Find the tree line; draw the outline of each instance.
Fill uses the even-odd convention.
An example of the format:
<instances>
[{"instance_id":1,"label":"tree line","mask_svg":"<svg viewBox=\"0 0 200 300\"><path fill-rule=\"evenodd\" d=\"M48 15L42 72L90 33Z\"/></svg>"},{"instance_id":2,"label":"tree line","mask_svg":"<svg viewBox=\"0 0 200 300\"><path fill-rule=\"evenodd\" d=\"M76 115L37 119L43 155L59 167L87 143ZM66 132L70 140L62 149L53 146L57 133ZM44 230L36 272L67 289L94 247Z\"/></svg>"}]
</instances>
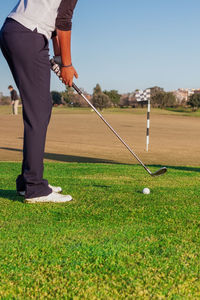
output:
<instances>
[{"instance_id":1,"label":"tree line","mask_svg":"<svg viewBox=\"0 0 200 300\"><path fill-rule=\"evenodd\" d=\"M91 95L87 94L84 90L81 91L85 94L95 107L101 110L105 108L113 107L117 107L120 106L120 100L121 96L118 92L117 90L109 90L111 91L104 90L103 92L99 84L97 84L93 90L93 94ZM69 87L66 87L66 90L63 92L52 91L51 94L53 103L55 106L60 105L66 105L70 107L87 107L88 105L81 96L75 93L73 88Z\"/></svg>"},{"instance_id":2,"label":"tree line","mask_svg":"<svg viewBox=\"0 0 200 300\"><path fill-rule=\"evenodd\" d=\"M123 108L128 107L142 107L147 103L143 102L136 102L136 92L139 90L135 90L134 92L121 95L117 90L102 90L100 85L98 83L93 90L93 94L90 95L82 89L83 92L97 109L101 110L105 108L115 107L119 107ZM56 91L51 92L52 101L54 106L58 106L62 105L72 107L87 107L88 105L81 96L75 93L73 88L67 87L65 91L60 92ZM163 88L157 87L150 88L151 92L151 103L152 107L159 108L165 108L181 106L177 102L175 95L171 92L165 92ZM190 107L194 111L200 108L200 93L196 92L190 96L187 102L183 102L182 106ZM0 105L6 105L10 104L10 97L6 96L2 96L0 99Z\"/></svg>"},{"instance_id":3,"label":"tree line","mask_svg":"<svg viewBox=\"0 0 200 300\"><path fill-rule=\"evenodd\" d=\"M134 92L122 95L116 90L104 90L102 91L101 87L98 83L93 90L93 95L87 95L87 93L83 91L95 107L101 110L105 108L116 107L122 107L120 108L129 107L135 107L142 106L142 107L147 103L143 102L136 102L136 92L139 90L135 90ZM76 94L72 88L67 87L64 92L51 91L52 100L54 105L65 105L75 107L85 107L89 105L84 101L80 95ZM152 87L151 90L151 103L153 107L162 108L169 107L173 107L177 105L176 98L173 93L169 92L165 92L164 89L157 87Z\"/></svg>"}]
</instances>

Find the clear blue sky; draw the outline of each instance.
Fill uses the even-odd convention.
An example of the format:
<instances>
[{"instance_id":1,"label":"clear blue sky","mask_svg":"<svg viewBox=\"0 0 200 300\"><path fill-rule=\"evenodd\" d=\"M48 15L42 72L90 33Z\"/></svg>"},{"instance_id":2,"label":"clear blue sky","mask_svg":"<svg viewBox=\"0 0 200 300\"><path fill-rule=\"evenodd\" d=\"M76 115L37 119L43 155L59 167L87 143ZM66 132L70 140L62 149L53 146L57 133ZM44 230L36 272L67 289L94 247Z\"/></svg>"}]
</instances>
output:
<instances>
[{"instance_id":1,"label":"clear blue sky","mask_svg":"<svg viewBox=\"0 0 200 300\"><path fill-rule=\"evenodd\" d=\"M195 88L200 87L200 0L123 0L79 0L74 14L73 23L72 50L73 63L79 74L79 78L77 84L89 92L91 92L96 83L100 83L103 89L116 89L122 92L127 92L135 90L137 88L144 88L156 85L163 87L167 90L176 89L180 87L188 87ZM0 89L5 95L8 94L7 87L13 80L8 68L1 54L0 55ZM2 25L4 19L17 2L17 0L0 1L0 25ZM52 79L52 89L62 90L65 88L62 85L53 74Z\"/></svg>"}]
</instances>

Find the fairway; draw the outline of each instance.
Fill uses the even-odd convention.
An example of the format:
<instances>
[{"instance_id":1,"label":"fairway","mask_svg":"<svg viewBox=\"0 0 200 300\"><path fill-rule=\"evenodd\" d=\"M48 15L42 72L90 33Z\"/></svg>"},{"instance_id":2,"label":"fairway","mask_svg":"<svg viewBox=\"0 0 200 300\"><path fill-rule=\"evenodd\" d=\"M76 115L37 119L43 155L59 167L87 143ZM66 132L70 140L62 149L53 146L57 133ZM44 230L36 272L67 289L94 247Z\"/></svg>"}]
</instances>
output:
<instances>
[{"instance_id":1,"label":"fairway","mask_svg":"<svg viewBox=\"0 0 200 300\"><path fill-rule=\"evenodd\" d=\"M0 214L1 239L0 256L0 298L5 299L200 299L200 259L199 255L200 239L199 168L192 167L188 168L171 167L167 175L151 180L139 166L108 164L47 163L45 167L45 176L53 185L62 184L64 194L69 192L75 197L73 202L66 204L43 204L39 205L31 204L24 205L21 198L16 196L14 180L20 169L20 163L0 162L0 201L1 205ZM152 190L150 195L143 195L141 192L144 187L148 187ZM159 166L151 167L154 172Z\"/></svg>"},{"instance_id":2,"label":"fairway","mask_svg":"<svg viewBox=\"0 0 200 300\"><path fill-rule=\"evenodd\" d=\"M146 109L115 109L103 111L103 115L113 127L141 158L147 164L176 165L188 165L199 166L200 158L200 141L199 137L200 123L199 115L195 113L176 113L163 110L152 110L151 116L150 143L149 152L145 152L146 132ZM62 162L107 162L135 164L137 162L102 122L96 114L89 109L71 108L54 108L48 132L45 153L45 158L48 160ZM1 126L3 129L0 136L0 153L1 161L21 161L22 157L23 137L23 130L22 117L9 115L8 108L0 107Z\"/></svg>"}]
</instances>

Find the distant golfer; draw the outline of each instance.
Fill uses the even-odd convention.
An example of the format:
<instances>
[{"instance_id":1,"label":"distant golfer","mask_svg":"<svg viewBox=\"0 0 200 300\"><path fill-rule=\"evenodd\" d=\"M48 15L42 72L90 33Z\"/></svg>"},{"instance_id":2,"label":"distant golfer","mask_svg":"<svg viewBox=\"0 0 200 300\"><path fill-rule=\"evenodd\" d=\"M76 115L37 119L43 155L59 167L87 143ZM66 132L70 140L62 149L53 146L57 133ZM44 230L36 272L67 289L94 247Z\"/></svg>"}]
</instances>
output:
<instances>
[{"instance_id":1,"label":"distant golfer","mask_svg":"<svg viewBox=\"0 0 200 300\"><path fill-rule=\"evenodd\" d=\"M64 202L72 200L71 195L60 195L62 188L50 186L47 180L43 179L43 160L47 128L50 119L52 107L52 103L50 95L50 74L49 51L49 40L53 38L54 50L56 56L61 56L62 65L61 70L61 76L65 84L71 86L74 78L78 76L72 64L71 57L71 32L73 11L78 0L55 0L51 1L43 0L38 1L32 0L20 0L5 21L0 33L0 45L4 56L7 61L21 96L23 108L24 134L23 157L22 170L16 181L17 192L21 195L24 195L27 202L33 203L42 202Z\"/></svg>"},{"instance_id":2,"label":"distant golfer","mask_svg":"<svg viewBox=\"0 0 200 300\"><path fill-rule=\"evenodd\" d=\"M14 115L18 115L18 110L19 98L17 93L16 90L15 91L12 85L9 85L8 88L10 91L11 100L12 110L12 114Z\"/></svg>"}]
</instances>

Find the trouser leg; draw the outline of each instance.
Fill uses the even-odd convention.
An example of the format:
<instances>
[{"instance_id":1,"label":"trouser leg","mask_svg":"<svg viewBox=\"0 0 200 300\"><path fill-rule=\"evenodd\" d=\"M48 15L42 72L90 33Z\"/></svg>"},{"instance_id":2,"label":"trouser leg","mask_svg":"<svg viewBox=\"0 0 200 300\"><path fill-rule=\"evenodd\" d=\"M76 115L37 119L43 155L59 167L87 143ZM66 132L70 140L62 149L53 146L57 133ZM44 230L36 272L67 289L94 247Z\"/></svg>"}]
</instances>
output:
<instances>
[{"instance_id":1,"label":"trouser leg","mask_svg":"<svg viewBox=\"0 0 200 300\"><path fill-rule=\"evenodd\" d=\"M17 115L18 113L18 106L19 100L15 100L14 105L14 114Z\"/></svg>"},{"instance_id":2,"label":"trouser leg","mask_svg":"<svg viewBox=\"0 0 200 300\"><path fill-rule=\"evenodd\" d=\"M31 31L20 24L14 21L4 25L1 34L1 47L4 55L8 62L21 96L23 107L24 135L23 156L22 173L17 179L17 189L21 190L25 188L26 198L31 198L48 195L52 191L48 186L48 182L43 179L43 161L46 136L47 129L50 118L52 106L50 95L50 70L48 48L48 43L46 39L43 35Z\"/></svg>"},{"instance_id":3,"label":"trouser leg","mask_svg":"<svg viewBox=\"0 0 200 300\"><path fill-rule=\"evenodd\" d=\"M14 115L15 114L14 111L14 104L12 104L12 114Z\"/></svg>"}]
</instances>

